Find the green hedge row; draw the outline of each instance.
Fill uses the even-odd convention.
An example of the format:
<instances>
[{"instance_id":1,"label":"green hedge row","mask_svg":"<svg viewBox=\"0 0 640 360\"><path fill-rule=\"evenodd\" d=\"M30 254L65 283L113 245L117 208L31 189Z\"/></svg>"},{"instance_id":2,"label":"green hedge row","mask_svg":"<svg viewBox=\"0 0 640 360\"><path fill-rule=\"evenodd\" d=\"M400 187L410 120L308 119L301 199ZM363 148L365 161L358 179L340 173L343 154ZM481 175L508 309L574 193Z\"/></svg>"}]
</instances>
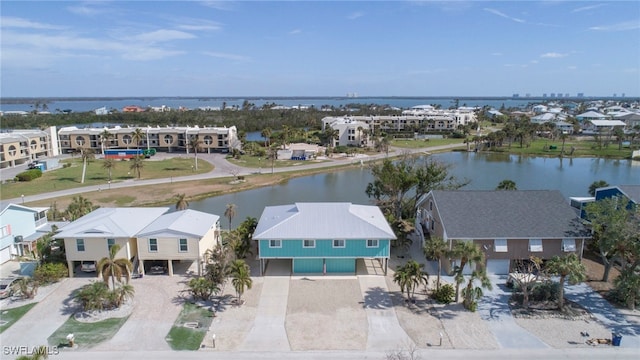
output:
<instances>
[{"instance_id":1,"label":"green hedge row","mask_svg":"<svg viewBox=\"0 0 640 360\"><path fill-rule=\"evenodd\" d=\"M40 177L42 176L42 171L39 169L31 169L26 171L25 171L18 174L16 176L17 181L23 181L27 182Z\"/></svg>"}]
</instances>

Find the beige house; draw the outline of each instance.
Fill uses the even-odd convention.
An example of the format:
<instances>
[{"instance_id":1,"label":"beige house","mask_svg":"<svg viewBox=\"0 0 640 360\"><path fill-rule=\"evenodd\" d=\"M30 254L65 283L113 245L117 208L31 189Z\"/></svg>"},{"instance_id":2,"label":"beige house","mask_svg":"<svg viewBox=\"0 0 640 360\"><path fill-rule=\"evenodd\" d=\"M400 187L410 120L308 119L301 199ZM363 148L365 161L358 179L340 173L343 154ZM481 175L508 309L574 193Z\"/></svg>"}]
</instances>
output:
<instances>
[{"instance_id":1,"label":"beige house","mask_svg":"<svg viewBox=\"0 0 640 360\"><path fill-rule=\"evenodd\" d=\"M45 130L16 130L6 133L0 133L0 168L9 168L14 166L31 162L39 159L58 155L58 148L55 127L51 127Z\"/></svg>"},{"instance_id":2,"label":"beige house","mask_svg":"<svg viewBox=\"0 0 640 360\"><path fill-rule=\"evenodd\" d=\"M198 273L201 271L202 256L207 249L213 247L219 240L219 216L190 210L167 213L170 209L166 207L156 208L100 208L67 225L56 237L64 240L69 273L71 277L80 270L83 262L96 263L109 255L109 249L116 244L120 245L120 249L115 258L127 258L134 264L134 272L145 274L145 260L157 260L172 276L174 261L195 262L198 266ZM150 246L151 239L156 239L156 247ZM149 261L149 267L154 265Z\"/></svg>"},{"instance_id":3,"label":"beige house","mask_svg":"<svg viewBox=\"0 0 640 360\"><path fill-rule=\"evenodd\" d=\"M146 268L153 266L166 267L168 274L173 276L174 268L173 263L177 261L184 262L196 262L199 276L202 272L204 255L208 249L213 249L220 241L220 227L219 216L192 210L185 210L162 215L136 235L140 271L143 275Z\"/></svg>"},{"instance_id":4,"label":"beige house","mask_svg":"<svg viewBox=\"0 0 640 360\"><path fill-rule=\"evenodd\" d=\"M434 237L441 237L452 247L456 242L469 241L476 243L485 254L487 272L491 274L508 274L518 260L527 260L532 255L544 260L574 252L581 258L584 246L590 235L580 220L578 215L559 191L545 190L517 191L447 191L435 190L430 192L421 199L418 206L417 223L417 231L423 236L423 243ZM455 258L444 262L445 269L449 274L457 262Z\"/></svg>"}]
</instances>

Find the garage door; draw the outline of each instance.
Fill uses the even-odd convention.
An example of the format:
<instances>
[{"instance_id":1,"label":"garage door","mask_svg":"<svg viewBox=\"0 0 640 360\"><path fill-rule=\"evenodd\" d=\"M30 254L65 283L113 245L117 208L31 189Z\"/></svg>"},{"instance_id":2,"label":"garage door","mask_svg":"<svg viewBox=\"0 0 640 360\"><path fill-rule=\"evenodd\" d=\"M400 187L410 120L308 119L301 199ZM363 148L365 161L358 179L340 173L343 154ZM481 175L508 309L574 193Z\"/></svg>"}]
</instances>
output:
<instances>
[{"instance_id":1,"label":"garage door","mask_svg":"<svg viewBox=\"0 0 640 360\"><path fill-rule=\"evenodd\" d=\"M4 263L10 260L11 258L11 254L10 249L11 251L11 246L7 246L7 247L1 250L0 251L0 264Z\"/></svg>"},{"instance_id":2,"label":"garage door","mask_svg":"<svg viewBox=\"0 0 640 360\"><path fill-rule=\"evenodd\" d=\"M323 273L323 259L293 259L293 273Z\"/></svg>"},{"instance_id":3,"label":"garage door","mask_svg":"<svg viewBox=\"0 0 640 360\"><path fill-rule=\"evenodd\" d=\"M327 273L355 273L355 263L356 263L355 259L326 259L326 265Z\"/></svg>"},{"instance_id":4,"label":"garage door","mask_svg":"<svg viewBox=\"0 0 640 360\"><path fill-rule=\"evenodd\" d=\"M510 260L508 259L495 259L491 260L487 260L487 274L502 275L507 275L509 272L509 268Z\"/></svg>"}]
</instances>

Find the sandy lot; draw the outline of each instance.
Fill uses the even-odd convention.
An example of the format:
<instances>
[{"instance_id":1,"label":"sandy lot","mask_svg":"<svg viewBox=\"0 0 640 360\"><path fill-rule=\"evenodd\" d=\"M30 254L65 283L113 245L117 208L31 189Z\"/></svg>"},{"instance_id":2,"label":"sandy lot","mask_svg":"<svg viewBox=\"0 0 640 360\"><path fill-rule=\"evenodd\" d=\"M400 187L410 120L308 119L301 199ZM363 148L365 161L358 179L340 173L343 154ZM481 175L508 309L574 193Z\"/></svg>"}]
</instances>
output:
<instances>
[{"instance_id":1,"label":"sandy lot","mask_svg":"<svg viewBox=\"0 0 640 360\"><path fill-rule=\"evenodd\" d=\"M291 280L289 294L286 322L286 327L291 349L295 351L314 350L366 350L368 325L367 317L362 304L362 299L358 279L335 280L315 277L308 279Z\"/></svg>"}]
</instances>

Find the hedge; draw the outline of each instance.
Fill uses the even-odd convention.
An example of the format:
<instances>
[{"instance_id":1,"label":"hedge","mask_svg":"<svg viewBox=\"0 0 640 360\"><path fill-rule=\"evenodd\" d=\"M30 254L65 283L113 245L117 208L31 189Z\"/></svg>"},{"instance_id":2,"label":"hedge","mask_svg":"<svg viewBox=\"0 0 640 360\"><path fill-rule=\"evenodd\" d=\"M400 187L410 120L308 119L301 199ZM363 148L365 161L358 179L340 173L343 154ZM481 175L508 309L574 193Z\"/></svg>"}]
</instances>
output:
<instances>
[{"instance_id":1,"label":"hedge","mask_svg":"<svg viewBox=\"0 0 640 360\"><path fill-rule=\"evenodd\" d=\"M39 169L31 169L20 173L16 175L16 179L19 181L23 181L27 182L40 177L42 176L42 171Z\"/></svg>"}]
</instances>

